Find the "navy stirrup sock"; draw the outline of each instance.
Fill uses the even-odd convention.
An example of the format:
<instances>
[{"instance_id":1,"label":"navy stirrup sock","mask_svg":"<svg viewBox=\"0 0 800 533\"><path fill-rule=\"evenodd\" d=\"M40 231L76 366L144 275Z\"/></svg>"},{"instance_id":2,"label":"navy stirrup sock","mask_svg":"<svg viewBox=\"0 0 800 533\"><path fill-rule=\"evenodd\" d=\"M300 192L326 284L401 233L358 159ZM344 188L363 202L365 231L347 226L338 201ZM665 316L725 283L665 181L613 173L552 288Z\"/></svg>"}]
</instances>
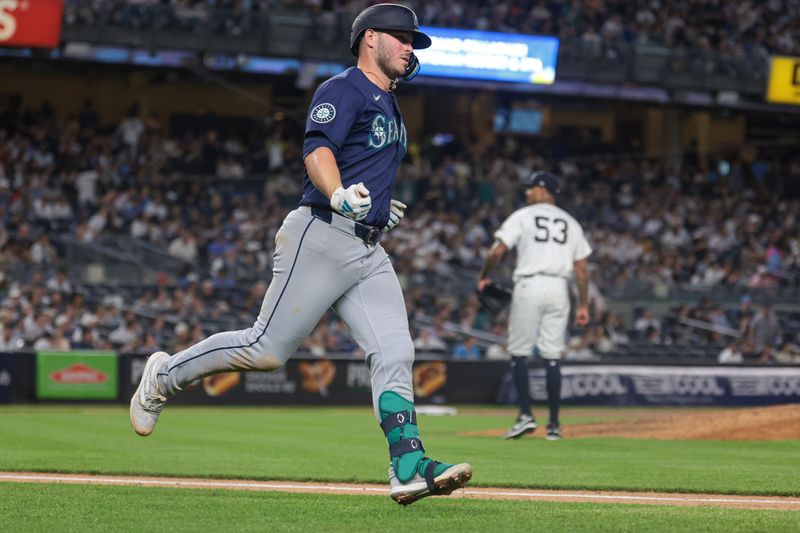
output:
<instances>
[{"instance_id":1,"label":"navy stirrup sock","mask_svg":"<svg viewBox=\"0 0 800 533\"><path fill-rule=\"evenodd\" d=\"M530 404L531 406L529 387L528 362L528 358L521 356L512 356L511 362L512 374L518 398L518 404L520 408L520 413L532 416Z\"/></svg>"},{"instance_id":2,"label":"navy stirrup sock","mask_svg":"<svg viewBox=\"0 0 800 533\"><path fill-rule=\"evenodd\" d=\"M549 415L551 424L559 424L559 419L560 398L561 390L561 380L560 363L556 360L546 360L546 384L548 395Z\"/></svg>"}]
</instances>

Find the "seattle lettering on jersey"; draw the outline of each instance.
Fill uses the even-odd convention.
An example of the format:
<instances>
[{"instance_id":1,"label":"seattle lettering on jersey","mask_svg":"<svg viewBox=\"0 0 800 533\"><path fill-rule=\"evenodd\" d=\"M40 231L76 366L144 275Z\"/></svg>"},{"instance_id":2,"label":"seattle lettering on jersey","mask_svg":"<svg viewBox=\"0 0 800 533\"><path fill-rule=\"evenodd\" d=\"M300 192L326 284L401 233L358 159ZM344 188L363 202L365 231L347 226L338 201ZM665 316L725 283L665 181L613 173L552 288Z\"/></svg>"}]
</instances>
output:
<instances>
[{"instance_id":1,"label":"seattle lettering on jersey","mask_svg":"<svg viewBox=\"0 0 800 533\"><path fill-rule=\"evenodd\" d=\"M359 68L352 67L320 84L309 106L303 150L304 158L316 149L323 146L329 148L335 156L342 183L345 188L355 183L362 183L370 192L372 207L363 223L381 228L389 221L390 203L396 187L396 175L407 149L407 131L394 93L379 90ZM329 199L314 186L306 171L303 178L303 194L298 204L319 207L329 206Z\"/></svg>"},{"instance_id":2,"label":"seattle lettering on jersey","mask_svg":"<svg viewBox=\"0 0 800 533\"><path fill-rule=\"evenodd\" d=\"M395 118L388 119L382 114L377 114L372 121L367 143L368 148L377 149L383 149L399 141L405 150L407 147L407 135L405 126L401 119L401 121L399 129Z\"/></svg>"}]
</instances>

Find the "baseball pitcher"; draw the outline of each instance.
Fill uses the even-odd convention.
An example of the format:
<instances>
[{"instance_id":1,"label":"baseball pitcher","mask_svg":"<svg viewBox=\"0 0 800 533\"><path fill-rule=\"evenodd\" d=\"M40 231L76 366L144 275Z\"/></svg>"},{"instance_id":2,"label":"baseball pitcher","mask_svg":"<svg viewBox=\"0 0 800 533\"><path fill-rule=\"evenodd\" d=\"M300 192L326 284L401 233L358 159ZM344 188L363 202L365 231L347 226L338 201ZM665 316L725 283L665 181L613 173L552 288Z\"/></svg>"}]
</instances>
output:
<instances>
[{"instance_id":1,"label":"baseball pitcher","mask_svg":"<svg viewBox=\"0 0 800 533\"><path fill-rule=\"evenodd\" d=\"M419 71L419 63L412 50L431 46L431 38L419 31L417 17L411 9L395 4L379 4L367 8L354 19L349 47L358 64L320 84L313 98L307 118L304 146L305 175L299 207L288 215L276 235L273 278L253 327L240 331L219 333L173 356L158 351L148 359L140 384L131 401L130 414L134 430L144 437L152 432L167 399L198 378L227 371L271 371L283 365L331 306L341 317L364 352L370 373L375 414L388 442L390 459L389 473L391 498L404 506L428 495L444 495L464 486L473 475L470 464L443 464L427 457L421 440L414 405L412 378L414 352L403 295L392 264L379 242L382 234L397 226L407 206L392 198L396 184L396 173L407 148L407 135L394 90L399 77L410 81Z\"/></svg>"},{"instance_id":2,"label":"baseball pitcher","mask_svg":"<svg viewBox=\"0 0 800 533\"><path fill-rule=\"evenodd\" d=\"M495 241L488 254L478 281L478 290L482 292L491 282L488 277L508 249L517 248L517 262L513 275L514 286L509 319L508 351L511 356L512 374L519 401L520 413L512 428L505 435L506 439L518 438L533 431L538 427L530 406L528 362L536 347L546 366L546 384L549 408L548 441L561 439L559 416L561 381L560 362L565 346L565 338L570 308L568 281L574 271L578 292L578 303L575 314L575 324L584 325L589 322L587 258L592 250L579 223L569 214L555 205L555 196L559 191L556 178L547 172L536 172L524 181L528 205L514 212L495 233Z\"/></svg>"}]
</instances>

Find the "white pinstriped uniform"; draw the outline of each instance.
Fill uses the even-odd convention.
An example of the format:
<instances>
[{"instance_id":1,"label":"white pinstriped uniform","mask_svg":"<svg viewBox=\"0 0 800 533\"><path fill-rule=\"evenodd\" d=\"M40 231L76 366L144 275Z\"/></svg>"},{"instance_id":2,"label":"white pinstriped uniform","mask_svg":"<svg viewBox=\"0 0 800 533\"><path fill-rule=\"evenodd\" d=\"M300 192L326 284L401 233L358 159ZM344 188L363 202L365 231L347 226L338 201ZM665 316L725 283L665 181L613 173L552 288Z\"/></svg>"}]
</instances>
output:
<instances>
[{"instance_id":1,"label":"white pinstriped uniform","mask_svg":"<svg viewBox=\"0 0 800 533\"><path fill-rule=\"evenodd\" d=\"M517 247L517 263L513 273L514 287L509 320L508 353L513 356L532 356L534 347L538 346L541 356L548 359L560 359L565 347L565 336L570 308L568 281L574 270L574 261L584 259L590 255L592 250L579 223L563 209L547 203L536 203L516 210L493 235L510 249Z\"/></svg>"}]
</instances>

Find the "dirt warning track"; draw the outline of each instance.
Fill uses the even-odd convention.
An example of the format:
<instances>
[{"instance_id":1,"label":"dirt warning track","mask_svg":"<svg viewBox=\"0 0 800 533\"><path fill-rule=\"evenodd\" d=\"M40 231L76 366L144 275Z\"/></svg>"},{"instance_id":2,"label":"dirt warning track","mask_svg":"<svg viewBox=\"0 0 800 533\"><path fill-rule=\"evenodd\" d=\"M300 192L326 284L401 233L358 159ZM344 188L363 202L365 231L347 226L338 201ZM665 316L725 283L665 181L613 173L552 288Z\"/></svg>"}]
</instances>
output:
<instances>
[{"instance_id":1,"label":"dirt warning track","mask_svg":"<svg viewBox=\"0 0 800 533\"><path fill-rule=\"evenodd\" d=\"M800 498L760 496L699 494L671 493L554 490L471 487L455 491L449 498L518 500L534 501L634 504L683 506L702 506L755 509L772 509L800 511ZM384 485L310 482L239 480L192 478L151 477L48 473L12 472L0 472L0 483L56 483L180 488L195 489L239 490L388 496L388 487Z\"/></svg>"}]
</instances>

